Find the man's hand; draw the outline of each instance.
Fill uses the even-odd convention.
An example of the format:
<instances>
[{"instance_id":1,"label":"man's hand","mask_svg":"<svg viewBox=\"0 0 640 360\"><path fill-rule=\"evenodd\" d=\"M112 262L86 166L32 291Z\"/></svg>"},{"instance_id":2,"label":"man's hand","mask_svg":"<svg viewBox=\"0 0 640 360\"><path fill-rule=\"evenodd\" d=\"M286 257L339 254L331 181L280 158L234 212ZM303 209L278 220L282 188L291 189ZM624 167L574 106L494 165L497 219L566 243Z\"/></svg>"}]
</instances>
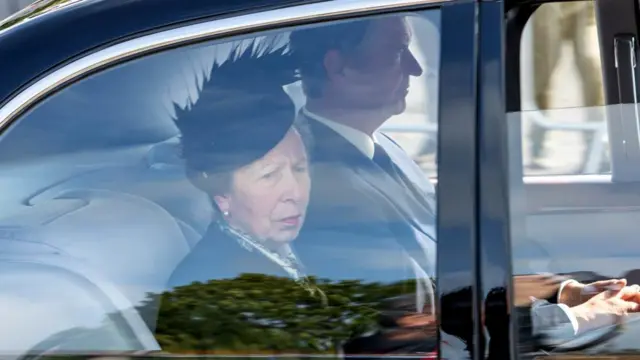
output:
<instances>
[{"instance_id":1,"label":"man's hand","mask_svg":"<svg viewBox=\"0 0 640 360\"><path fill-rule=\"evenodd\" d=\"M623 300L640 304L640 285L634 284L635 285L627 286L621 290L621 292L620 296Z\"/></svg>"},{"instance_id":2,"label":"man's hand","mask_svg":"<svg viewBox=\"0 0 640 360\"><path fill-rule=\"evenodd\" d=\"M582 304L588 301L598 294L599 294L605 291L612 290L616 291L622 289L626 286L626 279L609 279L611 280L606 280L594 282L587 284L582 284L576 281L567 282L558 297L558 302L566 305L570 307L574 307Z\"/></svg>"},{"instance_id":3,"label":"man's hand","mask_svg":"<svg viewBox=\"0 0 640 360\"><path fill-rule=\"evenodd\" d=\"M636 299L630 290L625 288L616 291L608 290L591 297L589 300L582 304L571 308L572 313L574 314L578 322L578 328L581 333L585 331L604 326L610 326L620 321L621 317L633 312L640 312L640 303L633 301L627 299Z\"/></svg>"}]
</instances>

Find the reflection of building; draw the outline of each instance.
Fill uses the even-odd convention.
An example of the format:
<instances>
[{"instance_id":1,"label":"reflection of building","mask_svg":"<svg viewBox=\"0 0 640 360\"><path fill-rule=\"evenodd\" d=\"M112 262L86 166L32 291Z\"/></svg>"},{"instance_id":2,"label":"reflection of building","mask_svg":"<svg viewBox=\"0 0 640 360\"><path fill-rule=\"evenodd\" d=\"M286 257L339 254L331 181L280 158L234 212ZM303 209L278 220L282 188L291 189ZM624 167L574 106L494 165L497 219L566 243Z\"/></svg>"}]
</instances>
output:
<instances>
[{"instance_id":1,"label":"reflection of building","mask_svg":"<svg viewBox=\"0 0 640 360\"><path fill-rule=\"evenodd\" d=\"M5 18L18 11L24 8L33 2L35 0L4 0L0 2L0 20Z\"/></svg>"}]
</instances>

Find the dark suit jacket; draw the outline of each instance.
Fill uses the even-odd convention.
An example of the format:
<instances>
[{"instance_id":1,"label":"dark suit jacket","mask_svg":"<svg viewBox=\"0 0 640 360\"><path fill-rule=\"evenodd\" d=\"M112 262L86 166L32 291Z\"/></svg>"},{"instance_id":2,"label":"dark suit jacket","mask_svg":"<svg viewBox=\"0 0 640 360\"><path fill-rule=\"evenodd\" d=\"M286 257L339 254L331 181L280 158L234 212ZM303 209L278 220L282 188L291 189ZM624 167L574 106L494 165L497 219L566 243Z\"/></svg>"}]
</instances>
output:
<instances>
[{"instance_id":1,"label":"dark suit jacket","mask_svg":"<svg viewBox=\"0 0 640 360\"><path fill-rule=\"evenodd\" d=\"M296 248L310 274L337 280L347 279L381 283L404 281L410 283L418 278L435 275L435 206L433 200L433 189L426 176L400 147L383 134L376 134L377 141L390 156L402 178L394 178L342 136L320 122L300 115L312 139L310 150L311 168L311 194L306 221L296 242ZM393 341L379 342L380 332L376 335L361 337L357 335L345 344L345 354L365 353L372 351L379 353L394 353L403 348L409 352L414 343L400 344ZM398 287L396 293L383 295L389 297L417 293L413 286ZM430 350L434 344L419 342ZM416 286L431 287L420 280ZM427 298L434 292L432 288L423 296ZM374 349L368 346L375 343Z\"/></svg>"},{"instance_id":2,"label":"dark suit jacket","mask_svg":"<svg viewBox=\"0 0 640 360\"><path fill-rule=\"evenodd\" d=\"M415 279L415 272L413 268L416 263L430 275L434 275L435 246L434 215L432 194L428 193L431 186L423 173L416 171L417 165L395 143L380 133L377 138L394 162L403 177L403 182L397 181L339 134L317 121L300 115L303 122L307 125L312 138L310 153L312 167L311 196L305 223L296 244L296 248L303 258L309 271L321 268L320 263L333 262L340 265L332 268L334 276L381 281L407 279ZM416 239L422 239L428 246L422 247Z\"/></svg>"}]
</instances>

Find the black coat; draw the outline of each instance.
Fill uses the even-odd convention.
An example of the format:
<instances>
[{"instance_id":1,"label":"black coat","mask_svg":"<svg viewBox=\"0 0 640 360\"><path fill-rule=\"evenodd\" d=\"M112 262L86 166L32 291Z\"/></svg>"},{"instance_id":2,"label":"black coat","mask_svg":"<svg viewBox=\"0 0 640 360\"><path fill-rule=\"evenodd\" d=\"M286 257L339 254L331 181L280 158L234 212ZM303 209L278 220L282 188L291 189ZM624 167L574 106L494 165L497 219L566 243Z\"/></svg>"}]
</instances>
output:
<instances>
[{"instance_id":1,"label":"black coat","mask_svg":"<svg viewBox=\"0 0 640 360\"><path fill-rule=\"evenodd\" d=\"M183 285L187 285L195 281L204 282L211 280L230 279L235 278L244 273L253 273L285 277L289 276L285 270L256 250L249 251L241 246L237 240L219 230L217 224L211 224L204 236L181 262L172 274L168 283L168 289Z\"/></svg>"},{"instance_id":2,"label":"black coat","mask_svg":"<svg viewBox=\"0 0 640 360\"><path fill-rule=\"evenodd\" d=\"M402 181L396 180L344 138L326 126L314 120L301 117L307 125L312 138L310 155L312 167L311 194L306 221L296 243L296 249L312 274L328 269L326 276L377 281L392 281L404 279L415 279L416 275L412 264L416 263L430 275L434 275L435 243L435 217L431 212L428 190L431 186L423 173L417 173L417 165L393 142L381 135L386 150L403 176ZM429 243L431 252L427 254L422 246L415 240L419 237ZM327 262L337 266L326 267Z\"/></svg>"}]
</instances>

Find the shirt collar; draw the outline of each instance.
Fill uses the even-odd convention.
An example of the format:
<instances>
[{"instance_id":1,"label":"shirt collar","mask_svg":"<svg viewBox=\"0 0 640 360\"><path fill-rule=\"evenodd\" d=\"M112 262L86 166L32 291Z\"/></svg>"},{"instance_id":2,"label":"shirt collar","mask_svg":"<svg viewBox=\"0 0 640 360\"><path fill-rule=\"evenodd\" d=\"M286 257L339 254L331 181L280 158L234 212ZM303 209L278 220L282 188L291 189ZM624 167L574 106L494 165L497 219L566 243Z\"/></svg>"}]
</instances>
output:
<instances>
[{"instance_id":1,"label":"shirt collar","mask_svg":"<svg viewBox=\"0 0 640 360\"><path fill-rule=\"evenodd\" d=\"M303 106L302 111L304 115L325 125L343 137L353 145L366 156L370 159L373 159L375 148L374 138L359 130L326 118L317 114L311 112L304 107Z\"/></svg>"}]
</instances>

